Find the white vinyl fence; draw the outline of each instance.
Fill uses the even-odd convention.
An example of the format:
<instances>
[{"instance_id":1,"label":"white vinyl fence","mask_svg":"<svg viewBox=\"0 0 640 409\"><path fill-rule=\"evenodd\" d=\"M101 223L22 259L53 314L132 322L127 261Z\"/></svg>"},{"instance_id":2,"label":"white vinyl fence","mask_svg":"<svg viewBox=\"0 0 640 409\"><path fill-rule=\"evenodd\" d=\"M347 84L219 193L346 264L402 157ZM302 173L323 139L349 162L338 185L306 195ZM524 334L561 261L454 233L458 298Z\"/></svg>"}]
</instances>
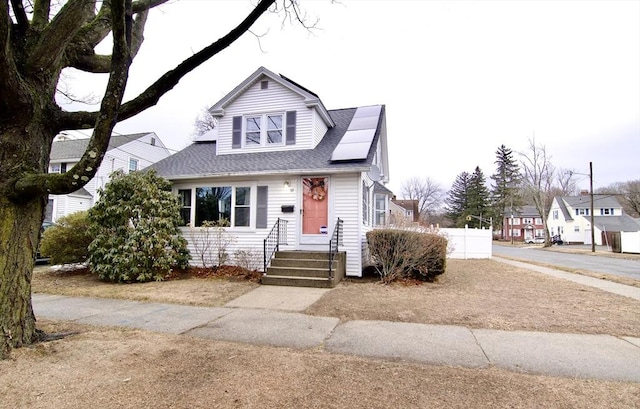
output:
<instances>
[{"instance_id":1,"label":"white vinyl fence","mask_svg":"<svg viewBox=\"0 0 640 409\"><path fill-rule=\"evenodd\" d=\"M490 229L470 229L466 227L464 228L442 228L438 230L448 238L448 257L455 259L491 259L492 255L492 235Z\"/></svg>"},{"instance_id":2,"label":"white vinyl fence","mask_svg":"<svg viewBox=\"0 0 640 409\"><path fill-rule=\"evenodd\" d=\"M621 232L621 253L640 253L640 232Z\"/></svg>"}]
</instances>

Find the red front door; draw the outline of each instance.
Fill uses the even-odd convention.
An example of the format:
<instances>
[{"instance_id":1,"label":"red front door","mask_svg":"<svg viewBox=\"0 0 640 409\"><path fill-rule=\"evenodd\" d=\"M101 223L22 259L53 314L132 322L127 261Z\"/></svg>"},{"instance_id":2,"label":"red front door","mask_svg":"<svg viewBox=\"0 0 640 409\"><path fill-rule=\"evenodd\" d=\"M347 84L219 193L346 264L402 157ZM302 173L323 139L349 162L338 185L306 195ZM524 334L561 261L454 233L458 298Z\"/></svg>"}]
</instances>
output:
<instances>
[{"instance_id":1,"label":"red front door","mask_svg":"<svg viewBox=\"0 0 640 409\"><path fill-rule=\"evenodd\" d=\"M303 189L303 234L327 234L328 223L328 178L323 177L305 178L302 179Z\"/></svg>"}]
</instances>

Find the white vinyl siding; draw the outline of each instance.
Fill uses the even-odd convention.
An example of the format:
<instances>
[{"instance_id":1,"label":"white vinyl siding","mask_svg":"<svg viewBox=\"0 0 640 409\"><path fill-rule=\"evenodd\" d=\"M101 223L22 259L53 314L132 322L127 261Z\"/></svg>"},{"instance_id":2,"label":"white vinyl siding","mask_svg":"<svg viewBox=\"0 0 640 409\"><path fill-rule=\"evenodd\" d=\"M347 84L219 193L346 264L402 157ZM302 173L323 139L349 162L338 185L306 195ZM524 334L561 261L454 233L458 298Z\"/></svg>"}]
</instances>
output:
<instances>
[{"instance_id":1,"label":"white vinyl siding","mask_svg":"<svg viewBox=\"0 0 640 409\"><path fill-rule=\"evenodd\" d=\"M360 277L362 274L362 263L361 256L362 242L360 234L361 218L361 192L360 188L361 180L360 174L347 174L345 175L336 175L331 177L331 181L333 185L334 215L333 219L339 218L343 220L343 240L339 251L347 251L347 257L346 274L349 276L356 276ZM335 219L330 222L330 232L333 232L333 228L335 224ZM362 237L365 241L367 237Z\"/></svg>"},{"instance_id":2,"label":"white vinyl siding","mask_svg":"<svg viewBox=\"0 0 640 409\"><path fill-rule=\"evenodd\" d=\"M67 195L49 195L49 199L53 201L53 206L52 221L55 222L62 217L76 212L88 210L92 205L92 199L87 196L82 196L71 194Z\"/></svg>"},{"instance_id":3,"label":"white vinyl siding","mask_svg":"<svg viewBox=\"0 0 640 409\"><path fill-rule=\"evenodd\" d=\"M224 116L219 119L219 133L217 149L218 155L252 152L292 150L301 149L310 149L313 145L313 137L312 133L314 118L313 109L307 108L302 97L289 89L275 82L270 80L268 89L261 89L260 80L253 84L235 100L224 109ZM287 111L296 111L297 118L296 125L296 143L292 145L275 144L262 146L251 146L250 150L232 148L233 116L247 117L252 115L275 114L282 114Z\"/></svg>"},{"instance_id":4,"label":"white vinyl siding","mask_svg":"<svg viewBox=\"0 0 640 409\"><path fill-rule=\"evenodd\" d=\"M178 190L195 188L195 186L214 185L245 186L267 186L268 199L267 204L267 221L266 228L255 228L255 208L253 204L257 200L257 194L251 193L256 199L252 200L251 227L225 228L225 235L233 239L226 248L230 256L229 264L236 263L235 256L238 251L250 252L254 257L256 264L254 268L262 270L263 264L263 241L271 230L278 218L282 219L287 221L287 242L282 248L288 248L287 244L292 248L295 243L295 226L296 216L299 212L297 206L292 213L282 213L282 205L296 205L296 189L284 188L284 182L289 181L294 185L291 181L296 179L286 177L266 177L255 180L251 180L235 178L227 178L205 179L194 181L182 181L174 183L174 190L177 195ZM181 227L182 234L188 242L188 247L191 253L192 264L197 265L201 264L198 258L196 249L194 245L194 240L202 240L203 230L199 228ZM257 193L256 188L251 191Z\"/></svg>"},{"instance_id":5,"label":"white vinyl siding","mask_svg":"<svg viewBox=\"0 0 640 409\"><path fill-rule=\"evenodd\" d=\"M313 126L313 144L310 148L315 148L320 142L326 133L328 129L327 125L322 119L319 114L316 110L311 110L313 114L312 118L313 118L312 122Z\"/></svg>"}]
</instances>

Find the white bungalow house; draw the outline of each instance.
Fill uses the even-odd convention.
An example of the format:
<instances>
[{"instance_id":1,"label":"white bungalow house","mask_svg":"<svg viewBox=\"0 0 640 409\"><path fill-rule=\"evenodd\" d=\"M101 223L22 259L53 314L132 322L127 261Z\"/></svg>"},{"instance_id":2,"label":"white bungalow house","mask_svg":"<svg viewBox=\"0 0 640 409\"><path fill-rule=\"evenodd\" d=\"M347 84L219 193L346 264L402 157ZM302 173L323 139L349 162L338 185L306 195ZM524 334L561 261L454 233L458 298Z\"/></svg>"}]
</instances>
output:
<instances>
[{"instance_id":1,"label":"white bungalow house","mask_svg":"<svg viewBox=\"0 0 640 409\"><path fill-rule=\"evenodd\" d=\"M591 202L589 193L584 193L578 196L560 197L554 197L549 213L547 224L549 231L552 236L559 234L565 243L576 243L591 244ZM640 231L640 224L634 219L623 213L623 208L614 196L608 195L594 194L593 212L595 228L594 237L596 245L606 245L606 232L635 232Z\"/></svg>"},{"instance_id":2,"label":"white bungalow house","mask_svg":"<svg viewBox=\"0 0 640 409\"><path fill-rule=\"evenodd\" d=\"M338 275L361 276L366 243L366 233L378 223L385 224L392 193L383 186L389 179L385 110L383 105L327 110L318 95L285 77L261 67L209 109L217 120L218 130L198 139L181 151L153 165L160 175L172 181L183 206L183 231L193 256L195 242L202 239L204 221L218 221L233 239L227 250L231 258L239 252L252 254L266 271L263 283L285 275L297 277L281 284L325 286L334 284ZM327 263L335 257L336 243L343 262L340 266ZM278 251L272 261L275 233L279 233ZM295 258L302 261L281 261L284 257ZM316 267L323 271L309 271ZM321 262L311 262L318 257Z\"/></svg>"},{"instance_id":3,"label":"white bungalow house","mask_svg":"<svg viewBox=\"0 0 640 409\"><path fill-rule=\"evenodd\" d=\"M89 210L98 199L98 189L103 188L110 178L110 174L117 170L123 170L129 172L143 169L156 162L169 156L170 152L155 133L150 132L136 134L112 136L108 148L101 165L93 178L82 188L75 192L65 195L49 195L48 203L45 215L45 221L54 222L61 217L78 211ZM78 162L88 146L88 138L82 139L67 139L55 140L52 145L48 173L62 173L70 169Z\"/></svg>"}]
</instances>

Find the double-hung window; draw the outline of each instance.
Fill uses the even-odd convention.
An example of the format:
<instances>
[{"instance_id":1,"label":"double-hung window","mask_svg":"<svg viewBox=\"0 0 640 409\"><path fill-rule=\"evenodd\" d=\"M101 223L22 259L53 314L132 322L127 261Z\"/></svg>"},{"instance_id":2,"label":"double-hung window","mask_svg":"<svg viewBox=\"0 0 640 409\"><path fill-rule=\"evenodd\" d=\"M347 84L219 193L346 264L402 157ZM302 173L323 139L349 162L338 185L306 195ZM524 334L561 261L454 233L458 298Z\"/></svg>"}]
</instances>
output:
<instances>
[{"instance_id":1,"label":"double-hung window","mask_svg":"<svg viewBox=\"0 0 640 409\"><path fill-rule=\"evenodd\" d=\"M191 189L182 189L178 191L178 199L181 207L180 211L180 215L181 221L180 225L185 226L190 224L190 218L192 205L191 204L191 193L192 193Z\"/></svg>"},{"instance_id":2,"label":"double-hung window","mask_svg":"<svg viewBox=\"0 0 640 409\"><path fill-rule=\"evenodd\" d=\"M283 114L265 114L261 115L245 116L244 143L246 147L257 146L282 145L283 141Z\"/></svg>"},{"instance_id":3,"label":"double-hung window","mask_svg":"<svg viewBox=\"0 0 640 409\"><path fill-rule=\"evenodd\" d=\"M375 224L378 226L382 226L386 224L386 215L387 211L386 206L387 201L386 200L386 196L381 194L375 194Z\"/></svg>"},{"instance_id":4,"label":"double-hung window","mask_svg":"<svg viewBox=\"0 0 640 409\"><path fill-rule=\"evenodd\" d=\"M129 161L129 172L134 172L138 170L139 168L139 163L138 159L132 158L130 158Z\"/></svg>"},{"instance_id":5,"label":"double-hung window","mask_svg":"<svg viewBox=\"0 0 640 409\"><path fill-rule=\"evenodd\" d=\"M235 187L235 197L234 220L234 226L238 227L241 226L246 227L250 226L251 202L251 187Z\"/></svg>"}]
</instances>

